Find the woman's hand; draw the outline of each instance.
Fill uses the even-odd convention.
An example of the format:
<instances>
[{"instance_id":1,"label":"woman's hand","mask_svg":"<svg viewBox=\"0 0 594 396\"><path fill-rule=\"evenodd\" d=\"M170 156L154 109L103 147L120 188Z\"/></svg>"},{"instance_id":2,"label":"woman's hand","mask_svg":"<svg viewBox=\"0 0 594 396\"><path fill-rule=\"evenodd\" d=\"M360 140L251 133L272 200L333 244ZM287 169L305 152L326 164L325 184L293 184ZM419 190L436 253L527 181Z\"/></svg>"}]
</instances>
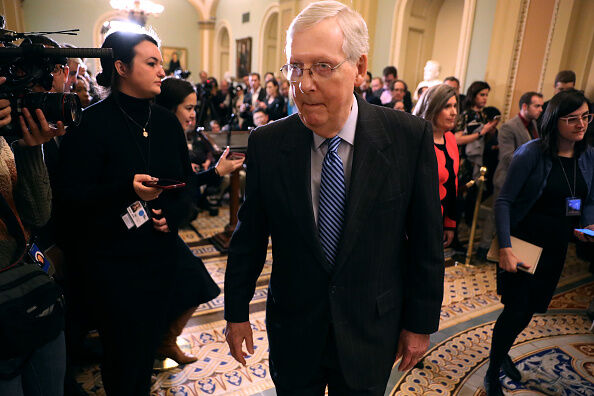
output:
<instances>
[{"instance_id":1,"label":"woman's hand","mask_svg":"<svg viewBox=\"0 0 594 396\"><path fill-rule=\"evenodd\" d=\"M206 159L202 165L202 169L204 170L208 170L212 161L210 159Z\"/></svg>"},{"instance_id":2,"label":"woman's hand","mask_svg":"<svg viewBox=\"0 0 594 396\"><path fill-rule=\"evenodd\" d=\"M158 231L166 233L170 232L170 230L167 224L166 218L164 216L159 218L155 218L154 216L162 216L162 209L152 209L152 211L154 215L152 218L154 228Z\"/></svg>"},{"instance_id":3,"label":"woman's hand","mask_svg":"<svg viewBox=\"0 0 594 396\"><path fill-rule=\"evenodd\" d=\"M449 230L444 230L444 234L443 243L444 248L448 247L452 242L454 237L454 230L451 230L447 229Z\"/></svg>"},{"instance_id":4,"label":"woman's hand","mask_svg":"<svg viewBox=\"0 0 594 396\"><path fill-rule=\"evenodd\" d=\"M590 243L594 242L594 237L587 235L582 232L575 230L574 229L574 234L580 241L584 242L588 242ZM584 228L594 231L594 224L592 224L585 227Z\"/></svg>"},{"instance_id":5,"label":"woman's hand","mask_svg":"<svg viewBox=\"0 0 594 396\"><path fill-rule=\"evenodd\" d=\"M64 125L62 121L57 121L57 128L50 126L45 117L41 109L36 109L35 112L37 119L37 123L33 118L31 114L27 108L23 108L22 111L23 115L19 116L19 123L23 137L18 141L21 146L27 146L31 147L40 145L47 142L56 136L61 136L66 133Z\"/></svg>"},{"instance_id":6,"label":"woman's hand","mask_svg":"<svg viewBox=\"0 0 594 396\"><path fill-rule=\"evenodd\" d=\"M479 135L482 136L494 130L498 122L498 120L492 120L484 125L482 129L482 130L479 131Z\"/></svg>"},{"instance_id":7,"label":"woman's hand","mask_svg":"<svg viewBox=\"0 0 594 396\"><path fill-rule=\"evenodd\" d=\"M142 184L142 182L153 181L157 181L158 179L146 174L135 174L133 182L133 188L136 194L144 201L151 201L157 198L163 190L159 188L155 187L149 187Z\"/></svg>"},{"instance_id":8,"label":"woman's hand","mask_svg":"<svg viewBox=\"0 0 594 396\"><path fill-rule=\"evenodd\" d=\"M227 175L231 173L242 166L244 162L245 158L234 160L227 159L229 151L229 147L227 147L221 156L215 167L216 170L219 176L223 176Z\"/></svg>"},{"instance_id":9,"label":"woman's hand","mask_svg":"<svg viewBox=\"0 0 594 396\"><path fill-rule=\"evenodd\" d=\"M511 248L499 248L499 267L504 270L508 272L516 273L519 266L520 266L526 269L530 269L530 266L520 262L518 258L514 255Z\"/></svg>"}]
</instances>

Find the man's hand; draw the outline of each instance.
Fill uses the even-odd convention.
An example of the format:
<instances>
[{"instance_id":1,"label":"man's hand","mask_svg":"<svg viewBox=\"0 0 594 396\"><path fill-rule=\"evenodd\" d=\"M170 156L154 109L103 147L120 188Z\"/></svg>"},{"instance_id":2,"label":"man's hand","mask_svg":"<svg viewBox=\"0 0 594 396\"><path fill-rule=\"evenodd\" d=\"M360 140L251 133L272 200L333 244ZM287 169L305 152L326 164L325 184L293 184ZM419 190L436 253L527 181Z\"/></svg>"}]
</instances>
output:
<instances>
[{"instance_id":1,"label":"man's hand","mask_svg":"<svg viewBox=\"0 0 594 396\"><path fill-rule=\"evenodd\" d=\"M1 99L0 102L0 127L3 127L11 123L12 119L11 118L11 110L10 101L6 99ZM6 77L0 77L0 85L1 85L6 81Z\"/></svg>"},{"instance_id":2,"label":"man's hand","mask_svg":"<svg viewBox=\"0 0 594 396\"><path fill-rule=\"evenodd\" d=\"M64 125L62 121L57 122L57 128L50 126L45 117L41 109L36 109L35 112L38 122L35 121L27 108L23 108L22 113L24 114L19 117L19 122L23 137L23 138L18 141L21 146L37 146L47 142L56 136L61 136L66 133Z\"/></svg>"},{"instance_id":3,"label":"man's hand","mask_svg":"<svg viewBox=\"0 0 594 396\"><path fill-rule=\"evenodd\" d=\"M447 229L449 230L444 230L444 234L443 243L444 248L448 247L452 242L454 238L454 230L451 230Z\"/></svg>"},{"instance_id":4,"label":"man's hand","mask_svg":"<svg viewBox=\"0 0 594 396\"><path fill-rule=\"evenodd\" d=\"M170 230L168 226L167 221L165 217L162 217L158 219L154 217L153 216L152 220L154 224L153 225L156 230L166 233L170 232ZM162 214L162 209L152 209L154 215L161 216Z\"/></svg>"},{"instance_id":5,"label":"man's hand","mask_svg":"<svg viewBox=\"0 0 594 396\"><path fill-rule=\"evenodd\" d=\"M236 323L227 322L226 331L226 340L229 346L231 354L235 360L242 364L244 366L246 366L246 362L245 357L247 357L248 353L244 352L242 348L244 339L249 353L250 354L254 354L254 349L252 329L249 321Z\"/></svg>"},{"instance_id":6,"label":"man's hand","mask_svg":"<svg viewBox=\"0 0 594 396\"><path fill-rule=\"evenodd\" d=\"M142 182L147 181L154 181L158 180L158 179L145 174L135 174L133 182L133 188L137 195L144 201L151 201L157 198L163 190L159 188L155 187L149 187L142 184Z\"/></svg>"},{"instance_id":7,"label":"man's hand","mask_svg":"<svg viewBox=\"0 0 594 396\"><path fill-rule=\"evenodd\" d=\"M427 334L419 334L411 332L405 329L403 329L400 334L396 359L397 361L401 356L402 358L401 362L398 368L399 371L406 371L412 368L416 365L428 348L430 343L430 336Z\"/></svg>"}]
</instances>

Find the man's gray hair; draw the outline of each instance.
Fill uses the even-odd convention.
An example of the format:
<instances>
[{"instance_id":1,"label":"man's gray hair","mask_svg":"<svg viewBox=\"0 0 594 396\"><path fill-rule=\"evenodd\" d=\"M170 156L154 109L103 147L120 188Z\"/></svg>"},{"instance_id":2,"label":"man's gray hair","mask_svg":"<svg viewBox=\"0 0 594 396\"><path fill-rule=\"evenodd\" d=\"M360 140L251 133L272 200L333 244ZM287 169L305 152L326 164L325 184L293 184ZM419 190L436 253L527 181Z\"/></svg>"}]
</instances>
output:
<instances>
[{"instance_id":1,"label":"man's gray hair","mask_svg":"<svg viewBox=\"0 0 594 396\"><path fill-rule=\"evenodd\" d=\"M369 54L369 36L367 26L361 15L344 4L337 1L329 0L311 3L295 17L287 31L286 46L286 55L290 54L290 50L294 34L308 29L325 19L336 17L338 24L342 31L344 37L342 47L342 49L349 61L357 63L362 54Z\"/></svg>"}]
</instances>

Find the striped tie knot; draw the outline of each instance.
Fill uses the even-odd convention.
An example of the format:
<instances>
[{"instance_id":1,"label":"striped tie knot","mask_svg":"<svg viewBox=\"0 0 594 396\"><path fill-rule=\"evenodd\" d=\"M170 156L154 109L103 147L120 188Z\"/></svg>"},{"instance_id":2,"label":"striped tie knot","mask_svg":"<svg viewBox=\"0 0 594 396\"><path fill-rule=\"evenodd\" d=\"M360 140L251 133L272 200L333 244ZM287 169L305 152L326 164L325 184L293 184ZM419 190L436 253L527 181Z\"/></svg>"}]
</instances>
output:
<instances>
[{"instance_id":1,"label":"striped tie knot","mask_svg":"<svg viewBox=\"0 0 594 396\"><path fill-rule=\"evenodd\" d=\"M328 151L331 152L337 152L338 146L339 146L341 142L341 139L338 135L332 138L326 139L326 143L328 144Z\"/></svg>"}]
</instances>

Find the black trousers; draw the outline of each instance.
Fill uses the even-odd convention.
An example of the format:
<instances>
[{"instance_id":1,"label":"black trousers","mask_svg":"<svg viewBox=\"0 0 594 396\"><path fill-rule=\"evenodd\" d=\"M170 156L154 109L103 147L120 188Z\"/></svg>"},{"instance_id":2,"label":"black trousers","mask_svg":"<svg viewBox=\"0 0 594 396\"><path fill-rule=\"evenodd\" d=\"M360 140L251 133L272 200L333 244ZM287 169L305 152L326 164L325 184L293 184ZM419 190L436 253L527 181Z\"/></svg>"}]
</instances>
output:
<instances>
[{"instance_id":1,"label":"black trousers","mask_svg":"<svg viewBox=\"0 0 594 396\"><path fill-rule=\"evenodd\" d=\"M529 324L535 312L528 309L523 309L515 305L506 305L497 320L494 326L490 354L490 362L488 370L488 375L493 375L498 376L500 368L517 337Z\"/></svg>"},{"instance_id":2,"label":"black trousers","mask_svg":"<svg viewBox=\"0 0 594 396\"><path fill-rule=\"evenodd\" d=\"M320 396L324 394L327 385L329 396L384 396L388 378L382 383L366 389L354 389L349 386L341 369L334 334L332 327L330 327L322 364L320 366L319 371L315 379L308 383L305 383L297 389L286 389L275 384L277 396Z\"/></svg>"}]
</instances>

